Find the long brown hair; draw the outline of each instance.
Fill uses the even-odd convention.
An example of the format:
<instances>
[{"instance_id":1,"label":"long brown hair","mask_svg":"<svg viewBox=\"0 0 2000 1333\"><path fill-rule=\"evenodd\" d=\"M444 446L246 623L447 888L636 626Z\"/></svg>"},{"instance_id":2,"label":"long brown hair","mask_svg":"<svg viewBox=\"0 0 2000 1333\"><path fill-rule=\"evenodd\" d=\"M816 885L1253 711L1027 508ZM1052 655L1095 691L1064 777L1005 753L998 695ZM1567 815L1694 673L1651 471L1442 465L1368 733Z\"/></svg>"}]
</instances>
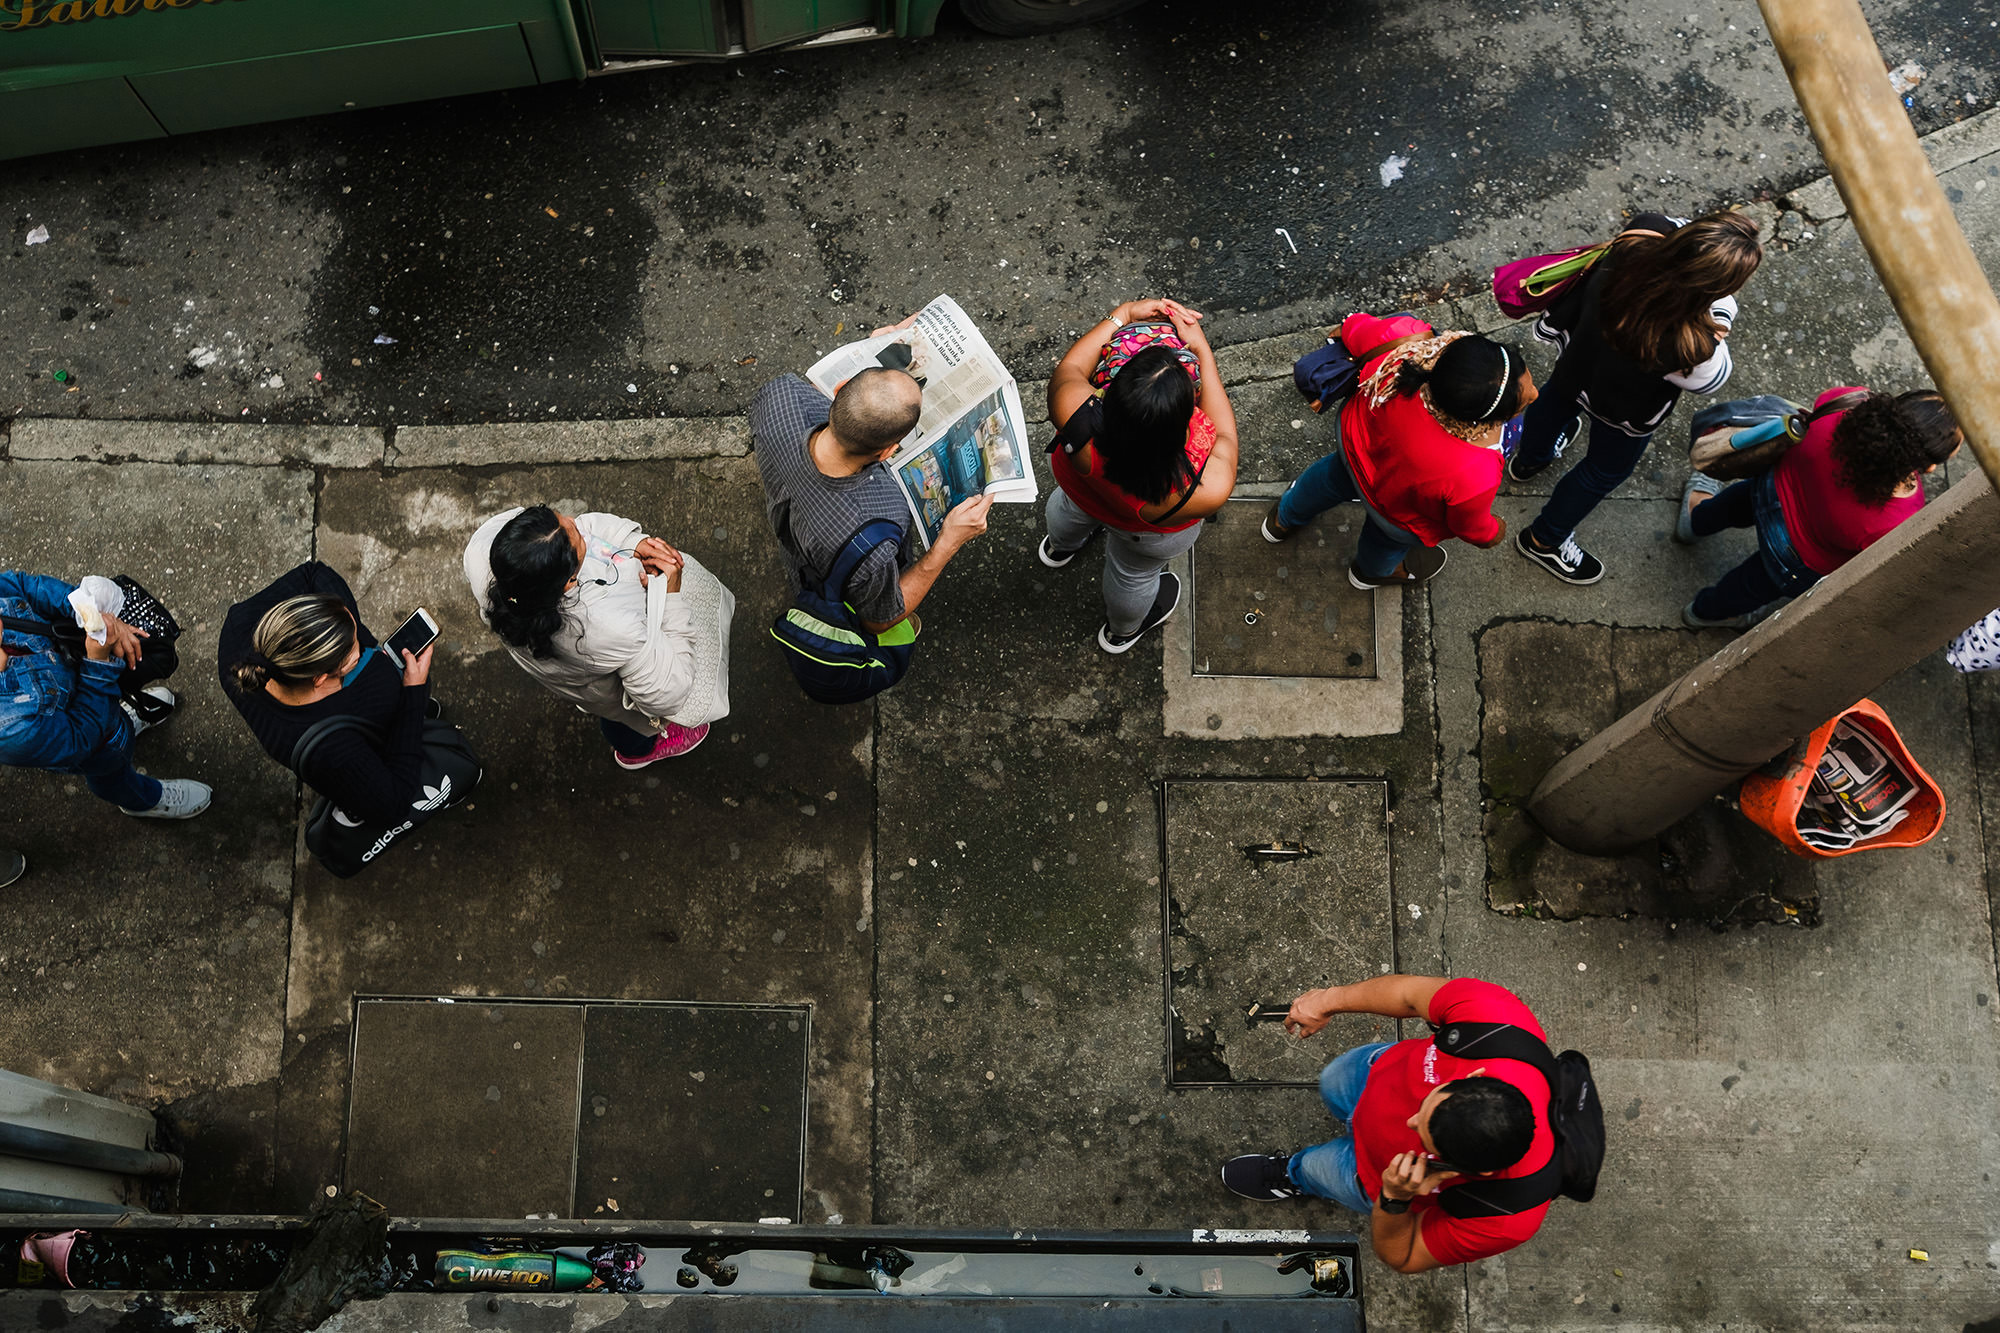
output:
<instances>
[{"instance_id":1,"label":"long brown hair","mask_svg":"<svg viewBox=\"0 0 2000 1333\"><path fill-rule=\"evenodd\" d=\"M1763 258L1756 222L1739 211L1723 209L1693 221L1664 237L1630 236L1614 241L1613 265L1601 298L1603 341L1615 351L1658 373L1693 369L1714 355L1723 331L1709 313L1713 301L1741 290Z\"/></svg>"}]
</instances>

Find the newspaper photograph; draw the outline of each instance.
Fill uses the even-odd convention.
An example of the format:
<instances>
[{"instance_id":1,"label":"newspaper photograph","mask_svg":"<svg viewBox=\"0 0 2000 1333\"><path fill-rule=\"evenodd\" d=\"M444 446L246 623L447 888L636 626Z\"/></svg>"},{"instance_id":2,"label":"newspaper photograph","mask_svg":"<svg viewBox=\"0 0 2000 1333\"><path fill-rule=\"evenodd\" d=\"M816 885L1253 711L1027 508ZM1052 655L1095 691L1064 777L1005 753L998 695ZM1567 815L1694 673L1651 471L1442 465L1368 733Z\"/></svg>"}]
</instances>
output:
<instances>
[{"instance_id":1,"label":"newspaper photograph","mask_svg":"<svg viewBox=\"0 0 2000 1333\"><path fill-rule=\"evenodd\" d=\"M889 459L890 470L902 489L926 550L935 540L949 508L974 495L987 494L1004 503L1032 503L1038 494L1016 381L959 305L943 294L919 311L910 327L845 345L815 363L807 372L808 380L831 397L842 382L868 368L885 367L906 370L922 387L922 409L917 425Z\"/></svg>"}]
</instances>

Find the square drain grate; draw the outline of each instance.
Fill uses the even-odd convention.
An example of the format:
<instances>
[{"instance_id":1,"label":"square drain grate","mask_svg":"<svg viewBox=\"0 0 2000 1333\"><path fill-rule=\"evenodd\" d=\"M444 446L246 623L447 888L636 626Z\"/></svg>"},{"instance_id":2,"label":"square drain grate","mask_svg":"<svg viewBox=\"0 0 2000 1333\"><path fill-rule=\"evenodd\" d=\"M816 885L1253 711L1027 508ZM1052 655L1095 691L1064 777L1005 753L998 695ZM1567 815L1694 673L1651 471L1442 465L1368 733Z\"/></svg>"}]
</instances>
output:
<instances>
[{"instance_id":1,"label":"square drain grate","mask_svg":"<svg viewBox=\"0 0 2000 1333\"><path fill-rule=\"evenodd\" d=\"M735 1221L799 1216L803 1193L810 1015L809 1006L367 997L356 1001L344 1180L405 1216L515 1218L533 1215Z\"/></svg>"},{"instance_id":2,"label":"square drain grate","mask_svg":"<svg viewBox=\"0 0 2000 1333\"><path fill-rule=\"evenodd\" d=\"M1377 674L1374 593L1357 590L1348 582L1347 571L1364 512L1358 504L1332 509L1286 543L1273 545L1262 538L1261 526L1268 499L1234 499L1211 518L1192 551L1193 672L1196 676L1370 678Z\"/></svg>"},{"instance_id":3,"label":"square drain grate","mask_svg":"<svg viewBox=\"0 0 2000 1333\"><path fill-rule=\"evenodd\" d=\"M1252 1004L1286 1005L1304 990L1374 975L1396 966L1387 820L1387 783L1382 780L1168 780L1163 799L1163 923L1169 1086L1314 1085L1324 1063L1352 1045L1397 1038L1393 1021L1370 1015L1338 1015L1320 1037L1300 1041L1286 1034L1281 1023L1248 1021Z\"/></svg>"}]
</instances>

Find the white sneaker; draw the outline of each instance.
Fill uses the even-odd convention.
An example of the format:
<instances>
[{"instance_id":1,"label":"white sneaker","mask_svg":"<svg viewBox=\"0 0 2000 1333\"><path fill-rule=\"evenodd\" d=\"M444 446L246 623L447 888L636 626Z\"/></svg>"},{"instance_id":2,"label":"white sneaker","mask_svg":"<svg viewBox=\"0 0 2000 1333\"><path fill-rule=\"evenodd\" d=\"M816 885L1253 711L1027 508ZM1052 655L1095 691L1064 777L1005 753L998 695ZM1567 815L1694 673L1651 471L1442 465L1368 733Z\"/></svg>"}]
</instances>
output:
<instances>
[{"instance_id":1,"label":"white sneaker","mask_svg":"<svg viewBox=\"0 0 2000 1333\"><path fill-rule=\"evenodd\" d=\"M137 704L128 699L120 699L120 707L129 722L134 739L152 726L162 724L172 716L178 705L178 699L165 684L155 683L144 687L137 692L143 699L151 701Z\"/></svg>"},{"instance_id":2,"label":"white sneaker","mask_svg":"<svg viewBox=\"0 0 2000 1333\"><path fill-rule=\"evenodd\" d=\"M154 807L144 810L120 809L125 813L134 817L168 819L187 819L199 815L209 807L213 790L204 783L187 779L163 779L161 799Z\"/></svg>"}]
</instances>

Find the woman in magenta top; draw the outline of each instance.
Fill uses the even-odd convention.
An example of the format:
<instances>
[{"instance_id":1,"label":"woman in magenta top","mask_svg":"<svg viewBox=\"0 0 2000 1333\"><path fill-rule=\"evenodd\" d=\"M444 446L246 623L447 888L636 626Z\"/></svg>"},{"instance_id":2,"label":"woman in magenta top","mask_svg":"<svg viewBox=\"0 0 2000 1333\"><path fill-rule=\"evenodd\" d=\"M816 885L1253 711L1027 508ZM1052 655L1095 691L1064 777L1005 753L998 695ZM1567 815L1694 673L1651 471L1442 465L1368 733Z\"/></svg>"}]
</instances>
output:
<instances>
[{"instance_id":1,"label":"woman in magenta top","mask_svg":"<svg viewBox=\"0 0 2000 1333\"><path fill-rule=\"evenodd\" d=\"M1472 333L1436 331L1407 313L1383 318L1357 313L1346 319L1336 335L1362 365L1359 388L1338 412L1338 447L1300 475L1268 510L1262 529L1267 540L1280 543L1334 504L1359 500L1369 511L1347 576L1360 589L1423 581L1446 563L1441 542L1455 537L1486 548L1505 538L1506 524L1490 511L1503 474L1502 439L1505 423L1535 401L1536 389L1522 354Z\"/></svg>"},{"instance_id":2,"label":"woman in magenta top","mask_svg":"<svg viewBox=\"0 0 2000 1333\"><path fill-rule=\"evenodd\" d=\"M1711 586L1702 589L1683 611L1683 620L1694 628L1745 628L1748 614L1775 600L1804 592L1922 507L1922 478L1955 453L1963 437L1942 397L1933 390L1912 391L1894 397L1848 386L1826 390L1814 403L1816 411L1847 395L1863 395L1849 407L1814 418L1802 439L1767 472L1726 487L1698 473L1689 480L1676 535L1687 542L1729 527L1754 527L1760 549Z\"/></svg>"}]
</instances>

